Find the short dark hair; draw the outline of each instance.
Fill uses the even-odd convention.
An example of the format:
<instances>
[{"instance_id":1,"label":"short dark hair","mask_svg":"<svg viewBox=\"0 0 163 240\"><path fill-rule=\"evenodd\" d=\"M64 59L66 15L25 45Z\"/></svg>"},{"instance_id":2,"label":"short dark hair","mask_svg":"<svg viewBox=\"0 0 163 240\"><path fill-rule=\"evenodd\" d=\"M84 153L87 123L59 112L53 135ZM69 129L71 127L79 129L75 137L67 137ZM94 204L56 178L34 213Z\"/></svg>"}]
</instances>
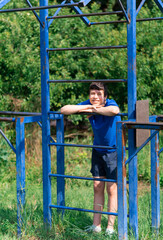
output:
<instances>
[{"instance_id":1,"label":"short dark hair","mask_svg":"<svg viewBox=\"0 0 163 240\"><path fill-rule=\"evenodd\" d=\"M91 90L103 90L104 91L104 95L106 98L107 94L107 86L102 82L92 82L90 85L89 90L89 94Z\"/></svg>"}]
</instances>

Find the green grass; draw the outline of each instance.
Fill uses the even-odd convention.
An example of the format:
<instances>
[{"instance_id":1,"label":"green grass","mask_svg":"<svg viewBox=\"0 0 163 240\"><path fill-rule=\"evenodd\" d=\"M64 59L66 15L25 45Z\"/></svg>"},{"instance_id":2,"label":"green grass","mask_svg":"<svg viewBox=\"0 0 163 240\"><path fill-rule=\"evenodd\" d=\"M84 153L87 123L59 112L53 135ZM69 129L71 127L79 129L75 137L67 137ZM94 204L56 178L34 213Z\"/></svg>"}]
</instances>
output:
<instances>
[{"instance_id":1,"label":"green grass","mask_svg":"<svg viewBox=\"0 0 163 240\"><path fill-rule=\"evenodd\" d=\"M86 227L92 224L93 214L83 212L66 210L63 219L58 213L56 209L52 209L52 228L47 232L43 226L43 212L42 208L43 204L42 194L42 171L40 142L36 142L36 150L33 146L33 151L26 149L26 203L24 215L24 220L22 232L22 240L30 239L32 240L45 239L68 240L89 240L118 239L117 233L111 238L105 236L105 229L107 225L107 215L102 216L102 234L89 234L84 231ZM16 173L14 155L11 154L5 164L1 166L0 197L0 240L12 240L17 239L17 218L16 183ZM146 146L138 156L138 174L141 181L139 184L138 208L139 228L139 239L144 240L163 239L163 192L161 188L160 202L161 212L161 222L160 231L158 236L154 235L151 228L150 187L149 183L150 175L149 146ZM83 181L75 179L66 179L65 187L66 191L65 199L66 201L66 206L89 209L93 209L93 185L92 181ZM80 176L91 176L90 172L90 167L91 149L65 148L65 174ZM56 180L52 179L52 203L56 205ZM92 142L92 137L88 136L83 139L74 138L73 142L75 143L79 142L85 144ZM56 169L56 162L55 158L56 154L54 147L52 150L52 172L55 173ZM162 162L162 158L160 158L160 173L163 166ZM129 232L129 238L130 240L134 239L133 235ZM116 219L115 228L117 232L117 221ZM105 204L105 209L106 211L107 198Z\"/></svg>"}]
</instances>

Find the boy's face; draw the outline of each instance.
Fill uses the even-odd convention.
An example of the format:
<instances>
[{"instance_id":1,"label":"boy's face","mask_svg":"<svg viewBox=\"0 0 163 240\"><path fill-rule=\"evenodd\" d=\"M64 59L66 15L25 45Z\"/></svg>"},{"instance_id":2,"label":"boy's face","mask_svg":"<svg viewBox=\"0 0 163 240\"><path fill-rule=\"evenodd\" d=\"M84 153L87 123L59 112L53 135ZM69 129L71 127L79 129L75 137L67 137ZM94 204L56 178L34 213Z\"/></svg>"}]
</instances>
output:
<instances>
[{"instance_id":1,"label":"boy's face","mask_svg":"<svg viewBox=\"0 0 163 240\"><path fill-rule=\"evenodd\" d=\"M104 95L104 90L90 90L89 98L92 105L100 106L104 106L105 105L106 97Z\"/></svg>"}]
</instances>

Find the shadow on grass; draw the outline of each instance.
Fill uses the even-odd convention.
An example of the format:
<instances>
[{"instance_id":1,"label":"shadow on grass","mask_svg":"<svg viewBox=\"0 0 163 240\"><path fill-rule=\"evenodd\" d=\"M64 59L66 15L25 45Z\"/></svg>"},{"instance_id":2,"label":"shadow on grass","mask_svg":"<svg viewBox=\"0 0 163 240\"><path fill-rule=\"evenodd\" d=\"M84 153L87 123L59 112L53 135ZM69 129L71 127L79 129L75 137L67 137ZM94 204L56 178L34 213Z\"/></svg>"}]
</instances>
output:
<instances>
[{"instance_id":1,"label":"shadow on grass","mask_svg":"<svg viewBox=\"0 0 163 240\"><path fill-rule=\"evenodd\" d=\"M4 206L0 206L0 233L5 234L8 232L11 232L11 229L15 229L16 232L17 220L17 211L13 209L8 208L6 209L2 207ZM14 230L13 231L14 233Z\"/></svg>"}]
</instances>

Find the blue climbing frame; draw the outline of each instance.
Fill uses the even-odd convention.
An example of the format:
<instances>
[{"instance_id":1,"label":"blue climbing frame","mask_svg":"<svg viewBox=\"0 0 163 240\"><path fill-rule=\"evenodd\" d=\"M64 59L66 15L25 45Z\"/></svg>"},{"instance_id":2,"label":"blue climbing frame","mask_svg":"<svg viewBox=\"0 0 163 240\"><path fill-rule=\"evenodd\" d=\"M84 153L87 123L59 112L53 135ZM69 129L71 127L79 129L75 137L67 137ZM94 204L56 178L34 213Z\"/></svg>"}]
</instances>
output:
<instances>
[{"instance_id":1,"label":"blue climbing frame","mask_svg":"<svg viewBox=\"0 0 163 240\"><path fill-rule=\"evenodd\" d=\"M110 214L118 216L118 231L119 239L128 239L127 217L129 216L129 225L134 234L136 239L138 239L138 217L137 194L137 154L151 139L151 194L152 216L152 227L158 230L160 222L159 183L159 154L163 151L158 149L158 130L162 129L162 125L156 123L158 119L156 116L150 118L151 125L136 123L136 102L137 98L136 85L136 22L141 21L145 21L162 20L163 18L135 19L146 0L142 0L138 8L136 10L136 0L127 0L127 11L123 6L122 2L118 0L122 10L118 12L114 12L89 14L83 14L80 8L86 6L91 0L83 0L74 3L72 0L68 2L65 0L61 4L49 6L47 0L40 0L40 7L33 7L29 0L26 0L29 8L11 9L0 10L0 13L27 11L33 12L40 25L40 45L41 67L41 93L42 111L41 116L32 116L16 118L16 150L1 130L1 133L12 149L16 152L17 168L18 224L18 234L21 234L21 227L23 219L22 215L25 201L25 160L24 129L24 123L38 122L42 129L42 151L43 173L43 216L46 229L51 226L51 217L52 219L51 208L58 208L63 214L65 209L92 212L96 212L92 210L69 207L65 207L65 189L64 178L86 179L93 180L93 178L87 178L75 176L64 176L64 147L88 147L93 148L93 145L76 145L64 143L64 132L63 115L57 112L50 112L50 99L49 84L60 82L71 82L67 80L50 80L49 71L49 52L56 51L63 51L105 49L115 49L127 48L128 62L128 75L127 79L99 79L94 81L113 82L127 82L128 86L128 121L124 122L118 122L117 127L118 179L118 213L99 212L103 214ZM127 23L127 44L120 46L87 47L69 48L49 48L49 28L53 21L57 17L63 18L70 17L80 17L83 22L88 26L95 25L117 23ZM151 129L151 137L137 150L135 140L135 128L147 129ZM122 20L103 22L90 22L87 16L118 14L123 14L126 20ZM50 149L53 144L57 149L57 174L51 173L51 156ZM51 199L51 177L57 177L57 205L52 204ZM57 124L56 128L57 136L56 142L52 139L50 129L50 120L56 120ZM57 16L60 11L63 7L71 7L77 15ZM127 196L126 192L127 187L126 164L129 164L129 215L127 212ZM129 158L126 160L125 134L128 130L128 143ZM163 10L162 0L154 0L162 12ZM7 4L11 0L0 0L0 9ZM48 9L57 9L55 13L52 17L48 16ZM93 80L73 80L73 82L90 82ZM40 10L40 16L37 15L36 10ZM101 181L110 181L112 180L101 179ZM101 147L106 148L106 146L99 146Z\"/></svg>"}]
</instances>

